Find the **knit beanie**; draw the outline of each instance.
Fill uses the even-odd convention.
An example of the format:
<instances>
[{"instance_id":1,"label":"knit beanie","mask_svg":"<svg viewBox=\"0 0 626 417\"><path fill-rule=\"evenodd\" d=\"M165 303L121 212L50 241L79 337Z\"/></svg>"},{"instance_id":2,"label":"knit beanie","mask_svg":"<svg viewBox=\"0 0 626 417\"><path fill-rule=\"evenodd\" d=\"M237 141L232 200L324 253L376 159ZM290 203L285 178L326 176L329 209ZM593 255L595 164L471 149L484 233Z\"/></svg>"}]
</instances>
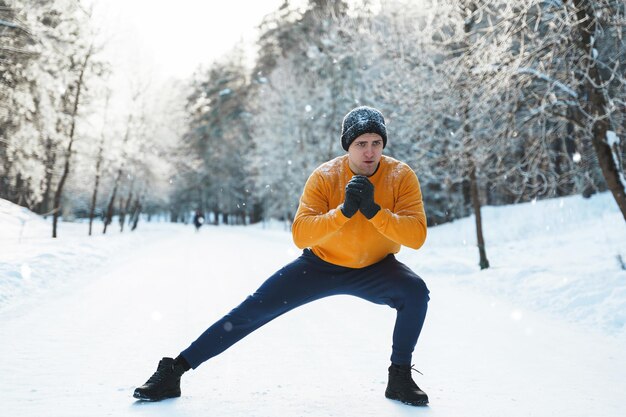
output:
<instances>
[{"instance_id":1,"label":"knit beanie","mask_svg":"<svg viewBox=\"0 0 626 417\"><path fill-rule=\"evenodd\" d=\"M342 124L341 145L347 151L351 143L359 136L366 133L375 133L381 135L383 142L383 149L386 145L387 141L387 136L385 123L382 113L376 109L366 106L360 106L350 111L344 118Z\"/></svg>"}]
</instances>

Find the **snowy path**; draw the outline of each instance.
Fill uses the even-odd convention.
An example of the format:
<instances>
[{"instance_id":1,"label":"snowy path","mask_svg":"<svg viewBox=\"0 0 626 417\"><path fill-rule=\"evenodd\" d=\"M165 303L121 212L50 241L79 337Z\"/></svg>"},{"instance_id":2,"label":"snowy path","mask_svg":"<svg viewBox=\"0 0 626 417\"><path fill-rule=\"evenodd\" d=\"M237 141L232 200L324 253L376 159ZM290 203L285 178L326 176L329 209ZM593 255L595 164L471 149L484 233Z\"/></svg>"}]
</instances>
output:
<instances>
[{"instance_id":1,"label":"snowy path","mask_svg":"<svg viewBox=\"0 0 626 417\"><path fill-rule=\"evenodd\" d=\"M626 416L626 348L608 336L525 311L522 320L513 305L450 284L445 275L423 276L431 290L430 311L414 360L424 375L415 374L416 381L430 396L431 406L417 409L384 399L384 393L394 310L348 297L335 297L309 304L271 323L183 378L183 397L155 404L135 402L131 396L134 386L141 384L154 371L159 357L176 355L209 325L255 289L272 272L298 255L287 233L249 228L206 228L197 234L187 229L141 250L127 262L107 269L87 283L41 302L34 308L0 316L0 402L3 415L24 417L117 416L352 416L513 417L517 416L618 417Z\"/></svg>"}]
</instances>

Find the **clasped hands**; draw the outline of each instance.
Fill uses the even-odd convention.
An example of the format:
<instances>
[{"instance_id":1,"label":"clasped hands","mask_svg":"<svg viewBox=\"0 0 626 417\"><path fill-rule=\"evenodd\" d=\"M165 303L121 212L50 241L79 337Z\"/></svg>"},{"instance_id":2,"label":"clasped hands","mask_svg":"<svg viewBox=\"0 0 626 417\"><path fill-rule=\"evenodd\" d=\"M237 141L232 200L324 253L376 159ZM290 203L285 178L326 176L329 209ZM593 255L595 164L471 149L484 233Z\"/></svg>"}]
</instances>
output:
<instances>
[{"instance_id":1,"label":"clasped hands","mask_svg":"<svg viewBox=\"0 0 626 417\"><path fill-rule=\"evenodd\" d=\"M345 187L345 200L341 208L342 213L347 217L350 218L360 210L363 215L368 219L373 218L380 209L379 205L374 202L374 187L367 177L362 175L354 175Z\"/></svg>"}]
</instances>

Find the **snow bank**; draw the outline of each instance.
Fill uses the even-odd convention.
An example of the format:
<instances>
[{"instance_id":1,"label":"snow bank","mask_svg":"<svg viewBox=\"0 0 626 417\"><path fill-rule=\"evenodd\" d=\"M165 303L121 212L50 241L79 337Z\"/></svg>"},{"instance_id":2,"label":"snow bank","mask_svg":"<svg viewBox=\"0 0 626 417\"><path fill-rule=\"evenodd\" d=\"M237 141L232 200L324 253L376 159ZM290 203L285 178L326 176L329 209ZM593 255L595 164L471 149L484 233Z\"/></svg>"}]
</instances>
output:
<instances>
[{"instance_id":1,"label":"snow bank","mask_svg":"<svg viewBox=\"0 0 626 417\"><path fill-rule=\"evenodd\" d=\"M112 262L119 262L132 255L137 247L144 246L162 234L173 233L182 229L183 225L167 224L140 224L138 231L120 233L118 224L113 222L106 235L102 235L102 222L94 222L94 235L89 238L87 223L60 222L58 226L59 238L52 239L51 219L46 220L24 208L0 199L0 312L23 304L37 301L38 297L49 295L51 290L59 290L68 285L79 285L87 280L91 273L97 272L99 268Z\"/></svg>"},{"instance_id":2,"label":"snow bank","mask_svg":"<svg viewBox=\"0 0 626 417\"><path fill-rule=\"evenodd\" d=\"M626 261L626 224L615 202L608 192L587 199L577 196L547 200L504 207L485 207L482 212L487 254L491 267L483 271L479 271L474 222L473 217L430 229L428 239L422 251L403 254L427 280L448 279L458 284L468 286L498 297L503 296L519 305L523 315L523 309L547 311L561 318L597 328L609 333L626 336L626 270L622 269L621 260Z\"/></svg>"},{"instance_id":3,"label":"snow bank","mask_svg":"<svg viewBox=\"0 0 626 417\"><path fill-rule=\"evenodd\" d=\"M38 237L42 237L47 233L51 236L51 227L47 225L45 221L37 215L27 209L14 204L0 198L0 238L2 242L10 240L13 240L13 243L19 243L22 238Z\"/></svg>"}]
</instances>

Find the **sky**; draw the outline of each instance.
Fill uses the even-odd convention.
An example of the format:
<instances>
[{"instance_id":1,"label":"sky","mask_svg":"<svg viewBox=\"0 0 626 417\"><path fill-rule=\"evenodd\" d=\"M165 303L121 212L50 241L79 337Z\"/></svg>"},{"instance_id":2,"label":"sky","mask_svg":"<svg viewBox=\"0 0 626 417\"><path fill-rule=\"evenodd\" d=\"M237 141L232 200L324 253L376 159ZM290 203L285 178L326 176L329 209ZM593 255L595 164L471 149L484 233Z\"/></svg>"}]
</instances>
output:
<instances>
[{"instance_id":1,"label":"sky","mask_svg":"<svg viewBox=\"0 0 626 417\"><path fill-rule=\"evenodd\" d=\"M131 393L153 373L161 356L176 356L204 330L255 290L268 276L300 254L283 224L243 226L203 226L197 233L192 225L140 221L137 231L120 233L116 221L105 235L86 236L87 223L61 222L59 239L50 239L50 221L0 198L0 387L3 415L26 417L82 417L257 416L434 417L623 416L626 385L626 272L616 257L626 258L626 225L610 192L587 199L574 196L499 207L484 207L482 218L491 268L479 270L473 216L430 228L427 241L419 251L403 248L397 258L418 273L431 289L427 319L413 357L417 370L412 376L430 398L430 407L418 410L384 398L395 310L352 297L338 296L316 301L285 314L183 377L181 398L148 404L134 401Z\"/></svg>"},{"instance_id":2,"label":"sky","mask_svg":"<svg viewBox=\"0 0 626 417\"><path fill-rule=\"evenodd\" d=\"M119 71L140 71L161 79L190 77L199 65L208 63L220 57L240 41L251 43L257 35L256 28L261 22L264 16L278 9L284 0L180 0L174 1L158 0L93 0L95 7L94 12L97 25L102 27L102 37L108 40L105 54Z\"/></svg>"}]
</instances>

